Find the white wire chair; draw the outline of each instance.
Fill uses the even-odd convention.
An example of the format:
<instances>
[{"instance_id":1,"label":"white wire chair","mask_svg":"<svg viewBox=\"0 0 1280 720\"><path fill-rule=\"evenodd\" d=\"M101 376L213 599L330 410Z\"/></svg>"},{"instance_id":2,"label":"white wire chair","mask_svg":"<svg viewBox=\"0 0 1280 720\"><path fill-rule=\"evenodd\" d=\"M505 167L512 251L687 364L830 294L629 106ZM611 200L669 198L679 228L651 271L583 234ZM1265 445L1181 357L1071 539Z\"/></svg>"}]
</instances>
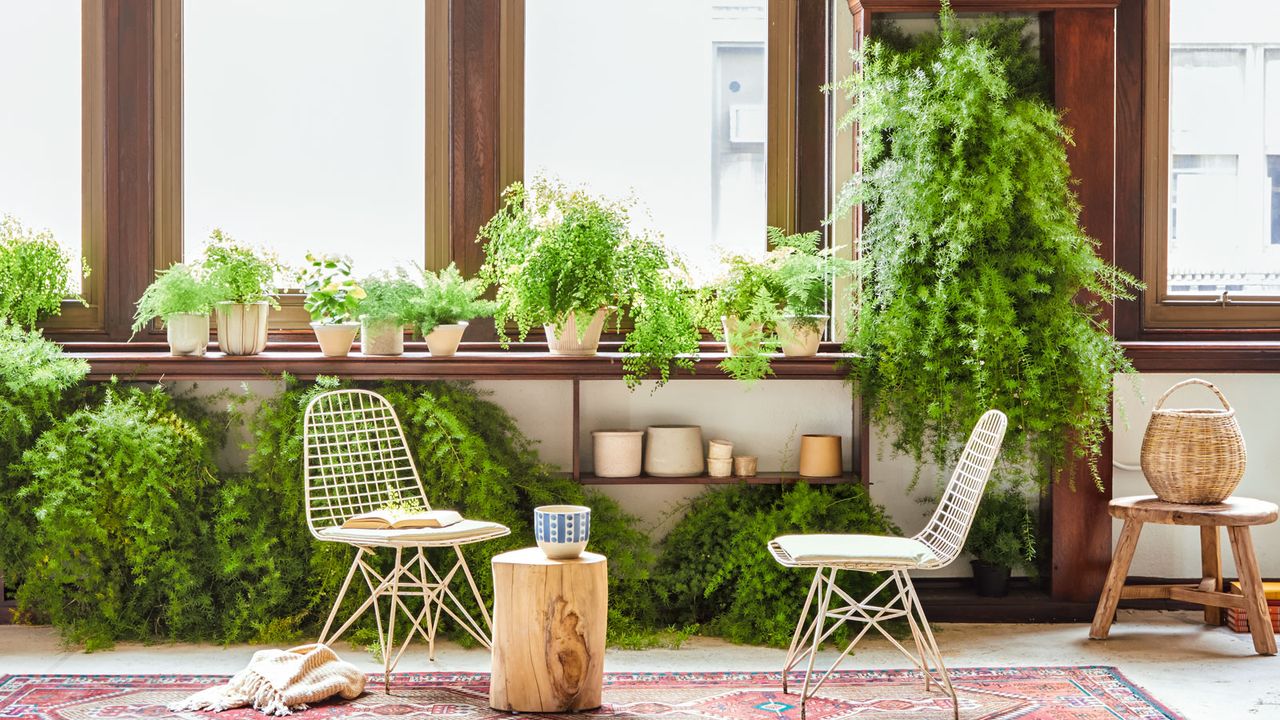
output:
<instances>
[{"instance_id":1,"label":"white wire chair","mask_svg":"<svg viewBox=\"0 0 1280 720\"><path fill-rule=\"evenodd\" d=\"M416 634L421 634L428 643L429 658L435 660L435 638L443 611L486 647L490 647L491 619L460 546L507 535L510 529L500 524L465 519L448 527L404 530L343 529L344 522L356 514L383 509L390 504L418 502L427 510L431 508L394 408L379 394L363 390L342 390L323 393L309 402L304 414L304 476L307 521L312 534L319 540L346 543L356 547L356 554L320 636L320 643L333 642L370 608L374 611L384 663L384 684L390 693L390 674ZM329 633L357 570L368 587L369 596L333 634ZM450 588L459 571L466 578L485 623L481 626ZM442 575L424 553L429 548L452 548L457 557L452 567ZM393 637L397 614L403 614L413 627L397 650ZM382 573L372 562L377 556L376 548L394 549L394 566ZM405 602L409 597L422 597L422 608L414 613ZM385 629L379 599L390 598Z\"/></svg>"},{"instance_id":2,"label":"white wire chair","mask_svg":"<svg viewBox=\"0 0 1280 720\"><path fill-rule=\"evenodd\" d=\"M913 538L854 535L793 535L772 539L768 548L781 565L817 569L790 645L782 675L783 693L788 691L788 674L798 663L808 660L801 693L801 718L805 716L805 701L814 695L870 629L875 628L923 672L926 691L935 683L951 697L955 719L959 718L959 701L909 574L910 570L945 568L957 557L963 547L1001 445L1007 425L1007 417L996 409L985 412L972 432L940 502L927 526ZM817 650L847 621L864 625L827 671L814 683L812 679ZM840 570L889 573L888 577L860 601L839 588L835 578ZM914 655L879 624L884 621L905 617L910 627L916 651ZM876 605L878 596L887 589L891 599ZM844 604L831 608L832 595L838 595ZM816 614L808 619L816 597ZM828 619L836 620L828 628L824 622Z\"/></svg>"}]
</instances>

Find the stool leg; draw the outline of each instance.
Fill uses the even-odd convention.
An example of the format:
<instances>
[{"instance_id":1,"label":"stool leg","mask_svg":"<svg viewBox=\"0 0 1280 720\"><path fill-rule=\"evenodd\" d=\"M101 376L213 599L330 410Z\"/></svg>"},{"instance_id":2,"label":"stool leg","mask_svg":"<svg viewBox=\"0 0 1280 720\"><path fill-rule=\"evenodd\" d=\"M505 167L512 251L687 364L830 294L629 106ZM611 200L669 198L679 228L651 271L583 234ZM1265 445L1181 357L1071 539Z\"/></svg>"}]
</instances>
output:
<instances>
[{"instance_id":1,"label":"stool leg","mask_svg":"<svg viewBox=\"0 0 1280 720\"><path fill-rule=\"evenodd\" d=\"M1251 537L1250 528L1246 526L1231 526L1228 531L1237 570L1245 599L1250 631L1253 637L1256 653L1263 655L1275 655L1278 650L1271 625L1266 601Z\"/></svg>"},{"instance_id":2,"label":"stool leg","mask_svg":"<svg viewBox=\"0 0 1280 720\"><path fill-rule=\"evenodd\" d=\"M1223 583L1220 554L1220 535L1218 526L1202 526L1200 529L1201 539L1202 571L1202 581L1199 589L1217 592L1223 592ZM1218 626L1223 624L1222 609L1214 606L1204 605L1204 622L1209 625Z\"/></svg>"},{"instance_id":3,"label":"stool leg","mask_svg":"<svg viewBox=\"0 0 1280 720\"><path fill-rule=\"evenodd\" d=\"M1131 518L1126 518L1116 546L1107 579L1092 623L1089 638L1101 640L1107 638L1125 583L1129 567L1131 563L1143 523Z\"/></svg>"}]
</instances>

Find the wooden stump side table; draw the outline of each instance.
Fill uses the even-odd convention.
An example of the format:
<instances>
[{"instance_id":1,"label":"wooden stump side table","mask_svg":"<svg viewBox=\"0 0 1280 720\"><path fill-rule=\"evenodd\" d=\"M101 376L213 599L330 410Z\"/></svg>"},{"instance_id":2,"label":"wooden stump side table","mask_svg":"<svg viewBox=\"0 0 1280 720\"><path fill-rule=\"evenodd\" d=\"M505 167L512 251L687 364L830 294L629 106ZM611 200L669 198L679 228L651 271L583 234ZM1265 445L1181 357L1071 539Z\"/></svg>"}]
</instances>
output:
<instances>
[{"instance_id":1,"label":"wooden stump side table","mask_svg":"<svg viewBox=\"0 0 1280 720\"><path fill-rule=\"evenodd\" d=\"M1234 496L1217 505L1195 505L1164 502L1153 496L1133 496L1111 500L1109 514L1124 521L1106 582L1091 626L1090 637L1099 640L1107 638L1120 599L1170 599L1203 605L1205 622L1212 625L1222 625L1221 607L1246 610L1256 653L1273 656L1277 651L1250 531L1251 526L1269 524L1277 520L1278 509L1275 503ZM1125 581L1143 523L1149 523L1200 527L1203 578L1198 585L1148 585L1126 586ZM1243 595L1223 592L1218 527L1226 526Z\"/></svg>"},{"instance_id":2,"label":"wooden stump side table","mask_svg":"<svg viewBox=\"0 0 1280 720\"><path fill-rule=\"evenodd\" d=\"M501 553L492 559L494 586L494 615L490 707L504 711L549 713L588 710L600 707L602 700L603 671L607 615L607 561L604 556L589 552L570 560L549 560L538 547Z\"/></svg>"}]
</instances>

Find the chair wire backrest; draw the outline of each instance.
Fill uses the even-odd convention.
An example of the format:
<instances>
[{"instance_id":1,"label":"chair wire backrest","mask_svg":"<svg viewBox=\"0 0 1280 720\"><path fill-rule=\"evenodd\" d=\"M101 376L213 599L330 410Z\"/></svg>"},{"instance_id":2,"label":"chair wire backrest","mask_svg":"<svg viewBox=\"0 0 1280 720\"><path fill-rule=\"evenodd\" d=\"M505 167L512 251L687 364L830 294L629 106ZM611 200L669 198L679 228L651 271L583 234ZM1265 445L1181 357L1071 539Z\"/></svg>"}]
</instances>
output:
<instances>
[{"instance_id":1,"label":"chair wire backrest","mask_svg":"<svg viewBox=\"0 0 1280 720\"><path fill-rule=\"evenodd\" d=\"M425 509L431 509L394 407L380 394L363 390L339 390L320 394L309 403L304 413L304 475L307 519L311 533L319 538L319 530L341 525L353 515L381 509L396 501L419 501Z\"/></svg>"},{"instance_id":2,"label":"chair wire backrest","mask_svg":"<svg viewBox=\"0 0 1280 720\"><path fill-rule=\"evenodd\" d=\"M1007 417L1001 411L992 409L984 413L972 432L951 478L930 521L915 539L926 545L934 554L936 559L923 564L923 568L934 569L949 565L959 554L965 543L977 509L1001 446L1007 425Z\"/></svg>"}]
</instances>

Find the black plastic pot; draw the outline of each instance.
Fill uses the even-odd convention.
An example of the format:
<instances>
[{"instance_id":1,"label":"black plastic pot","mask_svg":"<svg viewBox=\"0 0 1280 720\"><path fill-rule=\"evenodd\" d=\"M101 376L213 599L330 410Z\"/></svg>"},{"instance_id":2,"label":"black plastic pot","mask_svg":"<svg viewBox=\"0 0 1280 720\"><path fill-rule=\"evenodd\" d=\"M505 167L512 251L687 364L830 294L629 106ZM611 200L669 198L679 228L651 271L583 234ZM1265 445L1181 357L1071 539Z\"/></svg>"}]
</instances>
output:
<instances>
[{"instance_id":1,"label":"black plastic pot","mask_svg":"<svg viewBox=\"0 0 1280 720\"><path fill-rule=\"evenodd\" d=\"M991 564L973 559L972 564L976 593L982 597L1003 597L1008 594L1011 571L1009 567Z\"/></svg>"}]
</instances>

